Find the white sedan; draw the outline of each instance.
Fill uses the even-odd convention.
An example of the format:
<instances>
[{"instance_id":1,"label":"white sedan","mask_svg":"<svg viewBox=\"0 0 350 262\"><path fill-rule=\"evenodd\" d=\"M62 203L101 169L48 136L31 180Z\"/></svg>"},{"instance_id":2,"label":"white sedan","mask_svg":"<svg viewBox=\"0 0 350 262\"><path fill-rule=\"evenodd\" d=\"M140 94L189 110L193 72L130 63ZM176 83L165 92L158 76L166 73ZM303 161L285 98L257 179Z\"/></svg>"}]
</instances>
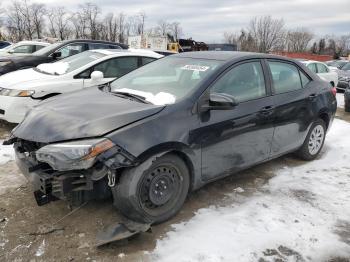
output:
<instances>
[{"instance_id":1,"label":"white sedan","mask_svg":"<svg viewBox=\"0 0 350 262\"><path fill-rule=\"evenodd\" d=\"M93 86L104 84L122 76L135 69L164 56L148 50L91 50L66 58L54 63L42 64L33 68L16 71L0 76L0 119L14 123L18 123L22 121L27 111L45 99L56 95L73 91Z\"/></svg>"},{"instance_id":2,"label":"white sedan","mask_svg":"<svg viewBox=\"0 0 350 262\"><path fill-rule=\"evenodd\" d=\"M332 86L332 87L336 87L338 83L338 74L336 70L333 70L330 68L324 63L316 61L308 60L310 61L300 61L305 65L309 68L309 69L315 73L322 79L325 81L329 82Z\"/></svg>"},{"instance_id":3,"label":"white sedan","mask_svg":"<svg viewBox=\"0 0 350 262\"><path fill-rule=\"evenodd\" d=\"M20 41L20 42L13 44L4 48L0 50L0 56L5 56L15 54L22 54L20 55L26 54L30 54L39 50L42 49L42 48L50 45L51 44L46 42L30 41Z\"/></svg>"}]
</instances>

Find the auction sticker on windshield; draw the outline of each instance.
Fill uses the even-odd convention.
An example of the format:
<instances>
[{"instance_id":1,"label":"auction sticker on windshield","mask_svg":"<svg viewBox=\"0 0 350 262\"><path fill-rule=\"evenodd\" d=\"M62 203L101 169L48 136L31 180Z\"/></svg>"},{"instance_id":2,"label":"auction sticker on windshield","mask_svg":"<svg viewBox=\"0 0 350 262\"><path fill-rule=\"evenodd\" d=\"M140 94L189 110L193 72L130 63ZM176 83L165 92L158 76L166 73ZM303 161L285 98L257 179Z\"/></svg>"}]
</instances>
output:
<instances>
[{"instance_id":1,"label":"auction sticker on windshield","mask_svg":"<svg viewBox=\"0 0 350 262\"><path fill-rule=\"evenodd\" d=\"M197 71L202 71L202 72L206 71L211 67L206 66L192 65L186 65L180 68L184 70Z\"/></svg>"}]
</instances>

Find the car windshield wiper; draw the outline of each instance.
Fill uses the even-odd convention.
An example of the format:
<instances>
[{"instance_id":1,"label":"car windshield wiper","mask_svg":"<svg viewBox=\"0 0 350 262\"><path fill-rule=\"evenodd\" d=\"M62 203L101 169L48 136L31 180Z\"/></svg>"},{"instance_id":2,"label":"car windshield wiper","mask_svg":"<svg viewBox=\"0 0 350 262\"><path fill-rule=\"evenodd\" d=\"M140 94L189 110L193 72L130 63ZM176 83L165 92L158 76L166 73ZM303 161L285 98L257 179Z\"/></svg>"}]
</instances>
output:
<instances>
[{"instance_id":1,"label":"car windshield wiper","mask_svg":"<svg viewBox=\"0 0 350 262\"><path fill-rule=\"evenodd\" d=\"M152 104L151 102L147 101L145 97L131 93L127 92L112 91L111 93L113 93L115 95L122 97L132 98L133 99L146 104Z\"/></svg>"}]
</instances>

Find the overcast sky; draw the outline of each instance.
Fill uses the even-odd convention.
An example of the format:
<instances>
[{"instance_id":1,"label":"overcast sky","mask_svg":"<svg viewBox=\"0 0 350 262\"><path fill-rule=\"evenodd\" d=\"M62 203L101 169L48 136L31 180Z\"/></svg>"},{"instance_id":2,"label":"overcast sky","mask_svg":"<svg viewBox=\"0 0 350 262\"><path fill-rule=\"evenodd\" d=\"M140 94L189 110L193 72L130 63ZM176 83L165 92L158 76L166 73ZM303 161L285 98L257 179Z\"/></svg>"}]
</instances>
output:
<instances>
[{"instance_id":1,"label":"overcast sky","mask_svg":"<svg viewBox=\"0 0 350 262\"><path fill-rule=\"evenodd\" d=\"M122 11L128 15L135 14L141 10L145 11L147 16L146 23L146 27L153 26L159 19L164 19L170 22L176 21L180 22L184 32L184 37L191 37L197 41L216 42L221 42L223 39L223 31L238 31L239 29L248 25L250 19L255 16L267 15L271 15L275 18L283 18L287 28L305 27L317 35L333 34L337 35L350 33L350 0L215 0L135 0L91 0L90 2L95 3L100 6L104 13L111 12L118 13ZM62 5L69 9L74 9L84 1L80 0L32 0L32 2L38 2L45 3L50 6ZM12 2L11 0L0 0L3 8Z\"/></svg>"}]
</instances>

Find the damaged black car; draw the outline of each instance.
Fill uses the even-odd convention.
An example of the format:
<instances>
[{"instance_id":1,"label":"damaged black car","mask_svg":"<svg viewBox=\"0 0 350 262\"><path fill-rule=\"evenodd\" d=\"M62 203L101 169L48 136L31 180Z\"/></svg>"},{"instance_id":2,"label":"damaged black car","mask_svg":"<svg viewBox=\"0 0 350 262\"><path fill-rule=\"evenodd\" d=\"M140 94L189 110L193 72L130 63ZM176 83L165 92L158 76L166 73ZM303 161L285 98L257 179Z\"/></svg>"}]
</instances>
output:
<instances>
[{"instance_id":1,"label":"damaged black car","mask_svg":"<svg viewBox=\"0 0 350 262\"><path fill-rule=\"evenodd\" d=\"M302 159L309 160L316 158L322 148L326 134L332 123L336 109L335 90L301 64L293 60L271 55L239 52L209 52L179 53L149 64L126 75L106 86L91 88L50 99L29 112L23 122L15 128L6 143L14 144L17 164L25 176L32 182L36 199L39 206L59 199L77 203L99 198L113 198L114 204L123 215L137 222L153 224L168 220L179 211L189 193L212 181L290 152L296 152Z\"/></svg>"}]
</instances>

